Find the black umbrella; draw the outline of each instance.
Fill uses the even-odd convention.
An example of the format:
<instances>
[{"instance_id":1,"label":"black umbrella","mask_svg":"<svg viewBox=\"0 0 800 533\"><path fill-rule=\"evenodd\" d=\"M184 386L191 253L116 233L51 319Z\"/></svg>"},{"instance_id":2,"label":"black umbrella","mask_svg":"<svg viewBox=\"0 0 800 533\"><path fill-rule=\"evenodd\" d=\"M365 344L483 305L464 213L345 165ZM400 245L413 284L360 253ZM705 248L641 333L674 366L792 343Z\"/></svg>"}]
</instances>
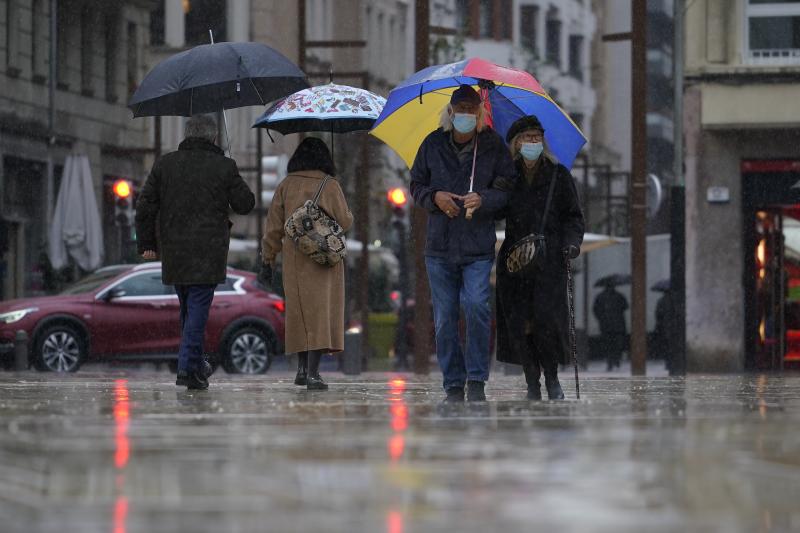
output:
<instances>
[{"instance_id":1,"label":"black umbrella","mask_svg":"<svg viewBox=\"0 0 800 533\"><path fill-rule=\"evenodd\" d=\"M305 74L293 63L279 52L264 44L249 42L221 42L215 44L201 45L167 58L152 69L141 83L128 104L135 117L152 116L189 116L254 105L263 105L309 86Z\"/></svg>"},{"instance_id":2,"label":"black umbrella","mask_svg":"<svg viewBox=\"0 0 800 533\"><path fill-rule=\"evenodd\" d=\"M626 285L631 283L631 276L627 274L610 274L612 275L605 276L597 280L594 285L596 287L617 286L622 285Z\"/></svg>"},{"instance_id":3,"label":"black umbrella","mask_svg":"<svg viewBox=\"0 0 800 533\"><path fill-rule=\"evenodd\" d=\"M663 279L651 286L651 290L659 292L669 292L671 283L669 278Z\"/></svg>"}]
</instances>

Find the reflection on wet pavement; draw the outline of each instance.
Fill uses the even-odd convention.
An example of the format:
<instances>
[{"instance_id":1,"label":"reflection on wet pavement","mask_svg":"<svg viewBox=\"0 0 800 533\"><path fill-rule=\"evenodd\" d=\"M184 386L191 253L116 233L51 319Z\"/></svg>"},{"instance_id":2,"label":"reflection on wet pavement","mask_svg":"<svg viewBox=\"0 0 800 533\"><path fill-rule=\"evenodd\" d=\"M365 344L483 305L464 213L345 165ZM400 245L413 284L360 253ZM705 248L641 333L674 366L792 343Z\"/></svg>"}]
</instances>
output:
<instances>
[{"instance_id":1,"label":"reflection on wet pavement","mask_svg":"<svg viewBox=\"0 0 800 533\"><path fill-rule=\"evenodd\" d=\"M486 404L443 405L438 376L371 374L350 378L329 374L330 392L310 392L293 386L290 373L248 378L214 374L209 391L187 391L174 387L170 373L113 371L72 375L0 373L0 530L25 532L296 531L352 532L483 531L785 531L800 530L800 376L694 376L687 378L588 377L581 382L581 401L527 402L521 376L496 376L488 386ZM575 393L564 379L567 397Z\"/></svg>"}]
</instances>

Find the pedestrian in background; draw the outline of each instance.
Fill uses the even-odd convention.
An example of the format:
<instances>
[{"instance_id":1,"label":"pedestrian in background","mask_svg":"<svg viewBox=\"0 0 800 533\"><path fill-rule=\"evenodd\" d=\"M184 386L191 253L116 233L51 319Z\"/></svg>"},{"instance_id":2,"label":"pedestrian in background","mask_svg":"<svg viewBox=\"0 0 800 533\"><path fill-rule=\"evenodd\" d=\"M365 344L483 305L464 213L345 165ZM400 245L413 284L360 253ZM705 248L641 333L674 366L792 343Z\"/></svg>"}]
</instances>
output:
<instances>
[{"instance_id":1,"label":"pedestrian in background","mask_svg":"<svg viewBox=\"0 0 800 533\"><path fill-rule=\"evenodd\" d=\"M568 360L569 310L567 296L567 276L565 258L573 259L578 256L584 233L584 220L574 179L567 168L562 165L546 150L543 127L537 117L531 115L517 120L506 134L519 177L507 208L500 215L506 217L506 231L497 266L497 330L498 340L497 359L502 362L522 365L527 383L527 398L541 400L540 375L544 373L546 389L550 400L564 399L564 395L557 376L558 364ZM515 245L526 238L539 235L543 238L537 242L537 254L525 268L519 271L509 268L509 256Z\"/></svg>"},{"instance_id":2,"label":"pedestrian in background","mask_svg":"<svg viewBox=\"0 0 800 533\"><path fill-rule=\"evenodd\" d=\"M277 187L266 219L262 242L262 266L260 276L262 282L270 286L277 255L283 252L283 285L285 294L286 312L285 342L286 353L298 353L298 368L295 385L306 386L308 390L326 390L328 386L318 373L322 354L342 351L344 346L345 266L343 261L331 266L320 265L306 255L286 236L284 226L287 218L307 201L313 199L326 177L335 177L336 171L329 149L321 139L309 137L303 140L287 164L288 175ZM317 205L346 231L352 226L353 217L338 181L330 178L321 189Z\"/></svg>"},{"instance_id":3,"label":"pedestrian in background","mask_svg":"<svg viewBox=\"0 0 800 533\"><path fill-rule=\"evenodd\" d=\"M599 324L601 343L607 358L607 372L620 367L623 353L627 347L627 328L625 318L625 313L629 307L625 296L616 290L616 286L612 283L607 283L602 291L596 296L593 306L593 312Z\"/></svg>"},{"instance_id":4,"label":"pedestrian in background","mask_svg":"<svg viewBox=\"0 0 800 533\"><path fill-rule=\"evenodd\" d=\"M453 94L441 117L440 128L428 135L421 145L411 170L411 193L417 205L428 211L425 259L433 303L437 356L448 401L463 401L466 382L468 400L485 401L484 385L489 376L490 340L490 277L495 255L495 214L507 204L509 191L513 189L516 172L513 163L501 137L490 128L485 127L484 107L477 92L470 85L461 85ZM466 342L463 350L459 336L459 309L463 309L466 325ZM469 192L470 176L474 172L474 192ZM473 211L471 219L466 216L467 210Z\"/></svg>"},{"instance_id":5,"label":"pedestrian in background","mask_svg":"<svg viewBox=\"0 0 800 533\"><path fill-rule=\"evenodd\" d=\"M165 285L174 285L180 305L181 340L178 357L178 372L176 384L191 389L206 389L211 367L202 358L206 325L216 286L225 281L231 228L230 209L241 215L249 213L255 205L255 197L240 175L235 161L225 156L216 144L217 124L210 116L193 116L187 121L184 140L176 151L166 154L155 162L138 199L136 207L136 228L138 251L145 260L162 259L162 280Z\"/></svg>"}]
</instances>

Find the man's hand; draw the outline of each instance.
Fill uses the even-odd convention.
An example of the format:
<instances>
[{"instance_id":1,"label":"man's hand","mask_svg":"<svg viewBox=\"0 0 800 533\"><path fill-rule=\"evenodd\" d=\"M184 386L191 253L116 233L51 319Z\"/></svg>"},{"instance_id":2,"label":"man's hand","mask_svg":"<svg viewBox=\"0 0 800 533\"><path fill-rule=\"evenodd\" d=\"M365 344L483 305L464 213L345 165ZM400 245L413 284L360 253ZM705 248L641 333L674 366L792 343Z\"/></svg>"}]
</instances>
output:
<instances>
[{"instance_id":1,"label":"man's hand","mask_svg":"<svg viewBox=\"0 0 800 533\"><path fill-rule=\"evenodd\" d=\"M478 193L472 192L463 197L464 205L466 209L476 210L480 208L482 204L482 198Z\"/></svg>"},{"instance_id":2,"label":"man's hand","mask_svg":"<svg viewBox=\"0 0 800 533\"><path fill-rule=\"evenodd\" d=\"M152 260L156 260L157 258L157 253L153 250L146 250L141 254L143 259L150 261Z\"/></svg>"},{"instance_id":3,"label":"man's hand","mask_svg":"<svg viewBox=\"0 0 800 533\"><path fill-rule=\"evenodd\" d=\"M455 202L455 200L459 200L463 197L452 193L443 191L437 191L434 198L435 205L450 218L454 218L458 216L460 212L460 207Z\"/></svg>"}]
</instances>

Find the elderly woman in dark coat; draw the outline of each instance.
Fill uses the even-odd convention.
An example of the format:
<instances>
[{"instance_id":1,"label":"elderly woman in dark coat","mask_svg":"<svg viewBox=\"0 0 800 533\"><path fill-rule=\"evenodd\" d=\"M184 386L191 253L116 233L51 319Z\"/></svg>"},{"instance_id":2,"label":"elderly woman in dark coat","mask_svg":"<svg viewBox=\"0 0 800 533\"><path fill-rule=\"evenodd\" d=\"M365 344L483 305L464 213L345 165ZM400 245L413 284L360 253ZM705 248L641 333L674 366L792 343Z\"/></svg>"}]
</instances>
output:
<instances>
[{"instance_id":1,"label":"elderly woman in dark coat","mask_svg":"<svg viewBox=\"0 0 800 533\"><path fill-rule=\"evenodd\" d=\"M563 399L564 395L557 376L558 362L567 360L568 315L566 259L578 257L584 233L584 221L574 180L567 168L557 162L545 149L542 125L535 116L527 116L516 121L508 131L507 137L518 173L517 185L503 214L507 218L505 240L499 254L497 269L497 357L499 361L522 365L527 383L529 399L541 400L540 377L543 372L549 400ZM543 232L546 253L536 267L510 273L506 260L513 245L528 235L539 234L550 186L554 179L553 192Z\"/></svg>"}]
</instances>

